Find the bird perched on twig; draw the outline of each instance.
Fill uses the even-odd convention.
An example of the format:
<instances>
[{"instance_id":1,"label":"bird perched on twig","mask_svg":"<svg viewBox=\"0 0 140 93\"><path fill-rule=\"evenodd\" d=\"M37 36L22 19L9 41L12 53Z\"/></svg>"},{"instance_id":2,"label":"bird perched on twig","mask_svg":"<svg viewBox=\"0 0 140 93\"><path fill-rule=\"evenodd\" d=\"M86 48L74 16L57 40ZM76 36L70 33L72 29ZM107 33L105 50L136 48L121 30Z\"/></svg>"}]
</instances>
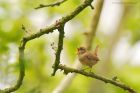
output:
<instances>
[{"instance_id":1,"label":"bird perched on twig","mask_svg":"<svg viewBox=\"0 0 140 93\"><path fill-rule=\"evenodd\" d=\"M77 50L78 54L77 52L79 60L81 64L88 66L91 68L92 68L92 66L96 64L99 60L98 56L97 55L98 50L99 46L97 45L94 52L92 51L88 51L85 47L81 47L77 48Z\"/></svg>"}]
</instances>

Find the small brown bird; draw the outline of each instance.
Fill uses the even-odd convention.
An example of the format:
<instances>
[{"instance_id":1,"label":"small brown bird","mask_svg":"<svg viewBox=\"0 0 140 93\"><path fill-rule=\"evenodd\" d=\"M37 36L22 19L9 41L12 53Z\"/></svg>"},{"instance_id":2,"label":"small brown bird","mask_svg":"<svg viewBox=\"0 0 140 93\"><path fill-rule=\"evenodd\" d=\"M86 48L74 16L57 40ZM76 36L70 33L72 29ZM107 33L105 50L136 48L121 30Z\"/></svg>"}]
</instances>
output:
<instances>
[{"instance_id":1,"label":"small brown bird","mask_svg":"<svg viewBox=\"0 0 140 93\"><path fill-rule=\"evenodd\" d=\"M96 47L94 52L90 51L86 51L88 50L84 47L81 47L77 48L78 53L78 57L81 64L88 66L91 68L92 68L92 66L96 64L99 60L98 55L97 57L98 47L100 46L98 46Z\"/></svg>"}]
</instances>

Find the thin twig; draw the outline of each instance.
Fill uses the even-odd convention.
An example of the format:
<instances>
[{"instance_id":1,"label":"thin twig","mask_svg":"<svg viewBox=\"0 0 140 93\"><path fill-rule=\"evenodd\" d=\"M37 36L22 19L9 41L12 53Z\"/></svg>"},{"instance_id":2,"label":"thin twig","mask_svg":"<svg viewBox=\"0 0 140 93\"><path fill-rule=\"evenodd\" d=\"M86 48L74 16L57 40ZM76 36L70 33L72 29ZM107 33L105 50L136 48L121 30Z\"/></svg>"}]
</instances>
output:
<instances>
[{"instance_id":1,"label":"thin twig","mask_svg":"<svg viewBox=\"0 0 140 93\"><path fill-rule=\"evenodd\" d=\"M46 4L48 5L41 4L37 7L34 9L38 9L46 7L51 7L58 6L65 2L66 1L68 0L61 0L63 1L59 1L51 4Z\"/></svg>"},{"instance_id":2,"label":"thin twig","mask_svg":"<svg viewBox=\"0 0 140 93\"><path fill-rule=\"evenodd\" d=\"M73 73L78 73L88 77L94 78L102 81L106 83L109 83L119 87L130 92L131 93L137 93L137 92L128 86L122 83L115 81L111 79L108 79L104 77L97 75L91 72L89 72L89 73L84 71L75 69L61 65L59 65L58 68L62 70L64 70L65 75L66 74L71 73L75 72Z\"/></svg>"}]
</instances>

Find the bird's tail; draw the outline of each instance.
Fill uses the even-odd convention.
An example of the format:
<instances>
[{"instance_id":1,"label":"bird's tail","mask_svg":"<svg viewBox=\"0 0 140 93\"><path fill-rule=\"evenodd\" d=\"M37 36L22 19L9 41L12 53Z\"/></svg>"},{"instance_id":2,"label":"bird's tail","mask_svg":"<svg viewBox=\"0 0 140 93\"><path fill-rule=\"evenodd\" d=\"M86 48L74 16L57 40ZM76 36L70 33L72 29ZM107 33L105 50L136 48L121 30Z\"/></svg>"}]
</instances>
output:
<instances>
[{"instance_id":1,"label":"bird's tail","mask_svg":"<svg viewBox=\"0 0 140 93\"><path fill-rule=\"evenodd\" d=\"M94 54L97 56L98 51L99 47L99 45L97 45L95 49Z\"/></svg>"}]
</instances>

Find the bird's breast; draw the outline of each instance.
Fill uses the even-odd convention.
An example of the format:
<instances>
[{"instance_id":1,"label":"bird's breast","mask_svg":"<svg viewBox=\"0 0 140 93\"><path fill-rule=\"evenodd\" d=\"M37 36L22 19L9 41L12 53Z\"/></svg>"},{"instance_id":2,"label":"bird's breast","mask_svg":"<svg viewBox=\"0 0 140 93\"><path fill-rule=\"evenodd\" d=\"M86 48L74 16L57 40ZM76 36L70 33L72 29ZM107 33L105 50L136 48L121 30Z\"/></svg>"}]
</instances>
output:
<instances>
[{"instance_id":1,"label":"bird's breast","mask_svg":"<svg viewBox=\"0 0 140 93\"><path fill-rule=\"evenodd\" d=\"M86 56L79 56L79 60L81 64L86 65L90 67L91 67L97 63L97 61L95 60L90 59L86 58L84 57Z\"/></svg>"}]
</instances>

